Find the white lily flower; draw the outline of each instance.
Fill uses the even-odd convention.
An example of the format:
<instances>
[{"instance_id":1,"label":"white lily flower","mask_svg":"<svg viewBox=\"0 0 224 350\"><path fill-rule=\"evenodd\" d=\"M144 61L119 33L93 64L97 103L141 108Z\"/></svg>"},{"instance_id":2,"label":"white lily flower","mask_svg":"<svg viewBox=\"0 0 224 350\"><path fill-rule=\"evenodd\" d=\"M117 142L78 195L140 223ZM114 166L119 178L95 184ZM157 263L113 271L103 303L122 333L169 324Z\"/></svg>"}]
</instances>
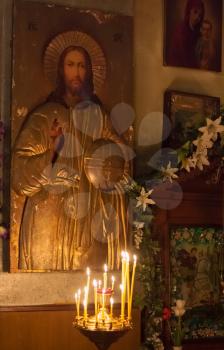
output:
<instances>
[{"instance_id":1,"label":"white lily flower","mask_svg":"<svg viewBox=\"0 0 224 350\"><path fill-rule=\"evenodd\" d=\"M206 121L207 125L203 127L199 128L199 132L200 131L203 133L207 132L211 137L213 141L216 141L217 139L218 133L224 132L224 125L220 125L222 118L222 116L221 116L215 120L214 121L208 118L206 118Z\"/></svg>"},{"instance_id":2,"label":"white lily flower","mask_svg":"<svg viewBox=\"0 0 224 350\"><path fill-rule=\"evenodd\" d=\"M193 153L192 157L197 167L202 171L203 169L203 165L208 165L210 164L207 157L207 150L206 153L204 152Z\"/></svg>"},{"instance_id":3,"label":"white lily flower","mask_svg":"<svg viewBox=\"0 0 224 350\"><path fill-rule=\"evenodd\" d=\"M172 311L173 310L176 317L182 317L186 311L185 309L180 309L176 307L172 307Z\"/></svg>"},{"instance_id":4,"label":"white lily flower","mask_svg":"<svg viewBox=\"0 0 224 350\"><path fill-rule=\"evenodd\" d=\"M185 307L186 301L187 300L181 299L177 299L176 302L176 307L180 309L183 309Z\"/></svg>"},{"instance_id":5,"label":"white lily flower","mask_svg":"<svg viewBox=\"0 0 224 350\"><path fill-rule=\"evenodd\" d=\"M136 249L138 250L140 249L140 245L143 239L143 234L144 234L142 230L138 230L134 236L134 240Z\"/></svg>"},{"instance_id":6,"label":"white lily flower","mask_svg":"<svg viewBox=\"0 0 224 350\"><path fill-rule=\"evenodd\" d=\"M178 299L177 301L176 299L176 306L172 307L172 309L174 312L175 316L180 317L182 317L186 311L185 308L186 301L182 299Z\"/></svg>"},{"instance_id":7,"label":"white lily flower","mask_svg":"<svg viewBox=\"0 0 224 350\"><path fill-rule=\"evenodd\" d=\"M183 159L182 162L181 169L185 169L186 171L190 172L190 168L195 168L196 164L195 161L196 160L190 157L189 158Z\"/></svg>"},{"instance_id":8,"label":"white lily flower","mask_svg":"<svg viewBox=\"0 0 224 350\"><path fill-rule=\"evenodd\" d=\"M169 162L166 168L162 167L161 166L161 171L163 175L163 181L166 181L167 179L171 182L173 181L171 180L179 177L175 174L179 169L177 168L172 168L171 166L171 162Z\"/></svg>"},{"instance_id":9,"label":"white lily flower","mask_svg":"<svg viewBox=\"0 0 224 350\"><path fill-rule=\"evenodd\" d=\"M207 130L203 135L199 137L195 140L192 143L196 146L198 151L200 152L213 147L213 141L212 143L211 138L207 132Z\"/></svg>"},{"instance_id":10,"label":"white lily flower","mask_svg":"<svg viewBox=\"0 0 224 350\"><path fill-rule=\"evenodd\" d=\"M136 228L139 229L145 228L144 227L145 223L143 222L134 221L133 223Z\"/></svg>"},{"instance_id":11,"label":"white lily flower","mask_svg":"<svg viewBox=\"0 0 224 350\"><path fill-rule=\"evenodd\" d=\"M152 199L148 198L151 194L154 191L152 190L148 190L150 191L146 192L144 187L142 187L140 194L140 196L136 197L137 202L136 207L142 206L143 207L143 211L145 211L147 206L147 205L151 204L155 204L155 203Z\"/></svg>"}]
</instances>

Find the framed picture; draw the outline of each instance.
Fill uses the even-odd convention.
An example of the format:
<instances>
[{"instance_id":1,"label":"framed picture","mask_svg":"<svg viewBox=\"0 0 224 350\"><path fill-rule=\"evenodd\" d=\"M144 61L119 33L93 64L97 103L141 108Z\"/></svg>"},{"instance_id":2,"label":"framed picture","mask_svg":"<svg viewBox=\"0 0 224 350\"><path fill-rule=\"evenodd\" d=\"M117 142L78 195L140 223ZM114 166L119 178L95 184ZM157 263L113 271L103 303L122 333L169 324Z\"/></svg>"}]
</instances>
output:
<instances>
[{"instance_id":1,"label":"framed picture","mask_svg":"<svg viewBox=\"0 0 224 350\"><path fill-rule=\"evenodd\" d=\"M10 272L33 271L75 271L89 266L93 269L99 269L111 251L109 264L113 270L119 256L114 233L126 238L127 230L126 220L118 223L120 219L115 213L118 208L124 208L124 218L127 210L123 198L113 201L114 194L104 196L100 194L101 185L94 186L89 175L93 168L87 161L99 147L109 149L104 142L104 129L113 130L119 140L128 136L130 123L121 124L121 118L114 112L114 118L104 111L110 111L124 100L132 106L132 46L133 20L131 16L69 6L16 0L14 4L13 29L13 46L11 139L12 153L10 195L11 200L10 223ZM107 212L107 222L100 217ZM101 145L94 143L98 139L102 140ZM115 220L119 231L115 231ZM122 71L122 81L118 85ZM103 234L108 230L110 235ZM105 211L104 200L107 206Z\"/></svg>"},{"instance_id":2,"label":"framed picture","mask_svg":"<svg viewBox=\"0 0 224 350\"><path fill-rule=\"evenodd\" d=\"M178 226L170 228L170 304L174 305L176 299L184 299L186 302L186 307L187 311L184 317L184 322L186 329L185 340L220 337L224 337L224 314L220 312L222 293L221 283L224 266L223 256L224 232L221 228L217 227L183 226Z\"/></svg>"},{"instance_id":3,"label":"framed picture","mask_svg":"<svg viewBox=\"0 0 224 350\"><path fill-rule=\"evenodd\" d=\"M190 94L188 93L170 90L166 90L164 97L164 114L165 114L163 131L164 137L164 146L170 147L176 149L182 145L188 140L191 140L197 137L198 132L198 128L206 123L206 118L210 118L214 116L219 114L220 106L220 99L217 97L208 96L204 95ZM168 116L168 124L167 122L167 118Z\"/></svg>"},{"instance_id":4,"label":"framed picture","mask_svg":"<svg viewBox=\"0 0 224 350\"><path fill-rule=\"evenodd\" d=\"M164 47L164 65L180 67L194 68L199 69L215 71L221 71L221 51L222 5L222 0L165 0Z\"/></svg>"}]
</instances>

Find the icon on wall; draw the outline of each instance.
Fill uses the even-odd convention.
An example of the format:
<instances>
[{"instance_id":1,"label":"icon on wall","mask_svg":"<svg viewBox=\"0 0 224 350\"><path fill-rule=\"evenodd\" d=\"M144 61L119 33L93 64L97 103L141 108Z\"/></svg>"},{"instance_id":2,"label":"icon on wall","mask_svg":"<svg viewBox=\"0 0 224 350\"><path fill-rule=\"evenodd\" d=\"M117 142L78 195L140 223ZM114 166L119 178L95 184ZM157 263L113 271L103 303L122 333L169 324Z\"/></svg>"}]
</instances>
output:
<instances>
[{"instance_id":1,"label":"icon on wall","mask_svg":"<svg viewBox=\"0 0 224 350\"><path fill-rule=\"evenodd\" d=\"M220 99L217 97L196 94L192 94L184 92L171 90L166 90L164 97L164 111L165 115L169 118L171 127L171 131L168 137L164 142L164 147L170 147L176 149L182 146L189 140L197 138L198 129L203 126L206 122L206 118L219 115L220 107ZM166 125L164 122L163 132L165 136L167 133L166 129Z\"/></svg>"},{"instance_id":2,"label":"icon on wall","mask_svg":"<svg viewBox=\"0 0 224 350\"><path fill-rule=\"evenodd\" d=\"M132 105L132 77L130 73L132 65L132 17L111 13L65 6L44 4L17 0L14 7L13 28L13 45L11 143L13 149L12 153L10 191L11 196L10 227L10 272L29 271L67 271L83 269L87 266L98 269L113 250L110 269L119 268L120 248L125 250L127 226L126 215L127 207L123 196L118 196L111 183L118 167L109 166L112 155L117 161L118 156L111 149L117 149L113 143L106 148L110 153L101 152L104 157L91 162L96 140L123 141L128 147L129 133L129 126L121 131L120 120L110 116L110 111L124 100L128 104ZM99 183L98 170L105 180L103 184ZM94 179L98 179L97 186L89 175L94 173ZM114 40L118 32L123 41ZM119 81L122 69L122 82ZM124 216L120 215L124 208Z\"/></svg>"},{"instance_id":3,"label":"icon on wall","mask_svg":"<svg viewBox=\"0 0 224 350\"><path fill-rule=\"evenodd\" d=\"M193 68L205 70L217 71L217 72L221 71L221 45L222 15L222 0L186 0L182 1L174 0L165 0L165 9L164 40L164 64L170 66Z\"/></svg>"}]
</instances>

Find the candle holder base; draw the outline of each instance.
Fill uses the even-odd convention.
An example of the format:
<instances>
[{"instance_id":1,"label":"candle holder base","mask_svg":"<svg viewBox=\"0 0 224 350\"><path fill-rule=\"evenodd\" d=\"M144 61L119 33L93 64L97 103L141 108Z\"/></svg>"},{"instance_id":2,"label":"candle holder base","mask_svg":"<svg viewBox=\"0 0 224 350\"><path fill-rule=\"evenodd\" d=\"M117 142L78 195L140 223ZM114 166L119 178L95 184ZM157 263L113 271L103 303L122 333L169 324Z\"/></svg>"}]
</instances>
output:
<instances>
[{"instance_id":1,"label":"candle holder base","mask_svg":"<svg viewBox=\"0 0 224 350\"><path fill-rule=\"evenodd\" d=\"M95 344L98 350L108 350L110 346L131 329L133 328L130 322L126 320L122 321L118 318L114 318L109 321L104 321L96 322L95 316L91 316L86 322L83 318L76 319L74 323L75 328L76 328L92 342Z\"/></svg>"}]
</instances>

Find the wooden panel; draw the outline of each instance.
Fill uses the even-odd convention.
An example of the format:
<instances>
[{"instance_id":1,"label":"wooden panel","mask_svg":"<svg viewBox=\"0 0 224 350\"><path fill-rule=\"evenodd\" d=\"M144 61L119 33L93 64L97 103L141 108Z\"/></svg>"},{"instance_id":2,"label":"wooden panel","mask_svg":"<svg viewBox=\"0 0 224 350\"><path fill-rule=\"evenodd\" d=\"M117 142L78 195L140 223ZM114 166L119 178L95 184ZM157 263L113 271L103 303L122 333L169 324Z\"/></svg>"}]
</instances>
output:
<instances>
[{"instance_id":1,"label":"wooden panel","mask_svg":"<svg viewBox=\"0 0 224 350\"><path fill-rule=\"evenodd\" d=\"M206 339L208 340L199 341L195 340L194 342L189 342L185 344L184 343L183 350L223 350L224 348L224 340L222 339Z\"/></svg>"},{"instance_id":2,"label":"wooden panel","mask_svg":"<svg viewBox=\"0 0 224 350\"><path fill-rule=\"evenodd\" d=\"M96 347L87 339L76 330L72 325L74 315L74 311L40 311L13 311L9 312L0 310L0 349L3 350L96 350ZM110 350L122 350L126 349L135 350L139 349L140 339L140 314L137 309L133 311L134 329L126 334L123 338L119 339L117 343L112 345Z\"/></svg>"},{"instance_id":3,"label":"wooden panel","mask_svg":"<svg viewBox=\"0 0 224 350\"><path fill-rule=\"evenodd\" d=\"M194 225L196 224L203 225L201 224L208 225L220 225L222 222L222 200L221 196L217 194L213 195L205 193L197 194L188 194L184 193L183 200L180 205L173 210L168 211L168 216L169 224L190 224Z\"/></svg>"}]
</instances>

